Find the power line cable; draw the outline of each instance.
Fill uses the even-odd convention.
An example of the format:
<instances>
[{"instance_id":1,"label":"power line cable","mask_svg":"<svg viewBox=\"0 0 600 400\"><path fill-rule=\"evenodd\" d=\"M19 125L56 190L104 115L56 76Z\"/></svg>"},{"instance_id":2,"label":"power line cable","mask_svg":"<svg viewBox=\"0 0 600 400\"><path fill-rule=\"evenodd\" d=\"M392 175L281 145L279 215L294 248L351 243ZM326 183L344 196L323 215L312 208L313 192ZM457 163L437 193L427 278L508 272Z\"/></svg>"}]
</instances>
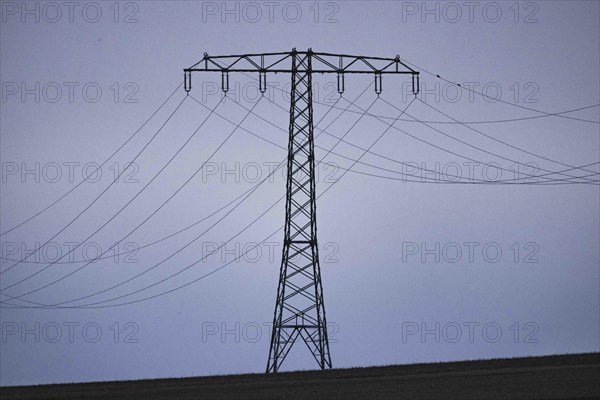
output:
<instances>
[{"instance_id":1,"label":"power line cable","mask_svg":"<svg viewBox=\"0 0 600 400\"><path fill-rule=\"evenodd\" d=\"M131 293L120 297L96 303L83 306L79 306L76 308L106 308L132 304L137 303L162 296L184 288L219 271L244 256L283 229L283 225L260 242L243 253L230 262L198 278L169 290L144 298L114 305L107 305L99 306L98 304L109 302L136 293ZM220 248L228 243L260 219L286 196L282 196L279 200L272 205L241 231L218 248ZM205 258L203 258L188 266L184 269L152 285L137 291L138 292L167 280L194 266ZM349 171L347 170L342 174L338 180L334 182L316 197L319 198L331 189ZM389 126L376 140L369 148L373 147L383 136L389 130ZM344 134L345 137L358 122L358 119L353 126ZM26 308L40 308L38 307L23 307ZM377 101L377 97L370 107ZM412 104L412 100L407 107ZM342 142L338 141L336 145ZM218 249L211 253L212 254L217 251Z\"/></svg>"},{"instance_id":2,"label":"power line cable","mask_svg":"<svg viewBox=\"0 0 600 400\"><path fill-rule=\"evenodd\" d=\"M179 84L178 86L148 118L143 123L140 127L107 158L102 162L94 172L86 175L85 178L76 185L50 204L35 214L8 230L0 234L2 236L24 225L49 209L66 197L84 183L91 176L92 176L120 151L124 146L136 136L147 124L164 106L180 88L183 84Z\"/></svg>"},{"instance_id":3,"label":"power line cable","mask_svg":"<svg viewBox=\"0 0 600 400\"><path fill-rule=\"evenodd\" d=\"M251 188L237 197L208 215L186 227L179 230L167 236L150 243L138 247L134 249L121 252L109 255L96 257L91 261L95 262L98 260L110 258L116 258L122 255L128 254L153 245L163 241L172 237L195 226L218 213L232 204L253 189ZM216 111L205 105L190 95L188 96L209 111L212 112L225 120L235 126L237 125L236 123ZM241 126L238 127L238 128L258 138L282 149L286 150L286 148L256 134ZM66 264L85 263L91 260L81 260L60 262L56 259L55 264ZM46 264L46 262L30 261L24 261L22 262L34 264ZM11 261L19 261L19 260L6 257L0 257L0 259ZM265 119L253 110L251 114L262 119ZM267 120L270 123L278 129L284 130L283 129ZM247 111L249 110L240 104L240 103L235 102ZM323 116L325 117L330 111L329 111Z\"/></svg>"},{"instance_id":4,"label":"power line cable","mask_svg":"<svg viewBox=\"0 0 600 400\"><path fill-rule=\"evenodd\" d=\"M365 154L371 149L369 148L372 148L375 143L384 135L382 134L373 145L371 145L368 149L367 148L365 152L363 152L363 156L362 154L357 161L356 159L356 162L350 167L352 168L355 163L359 161L360 161L360 160L364 155ZM392 127L391 125L389 126L388 127L385 132L386 132ZM217 270L214 271L206 275L203 276L207 276L217 271ZM347 169L342 176L346 174L345 173L349 171L351 169ZM275 232L271 235L269 236L271 236L277 232L277 231ZM224 266L218 269L218 270L224 267ZM401 113L398 118L402 115ZM339 140L338 143L335 145L339 144ZM413 103L411 101L411 103L409 105ZM370 105L369 109L371 107ZM188 284L184 285L187 286L187 285ZM152 296L155 297L157 296ZM226 265L228 265L227 263ZM109 301L111 301L110 299ZM367 110L368 112L368 109Z\"/></svg>"},{"instance_id":5,"label":"power line cable","mask_svg":"<svg viewBox=\"0 0 600 400\"><path fill-rule=\"evenodd\" d=\"M207 230L174 253L159 263L135 276L110 288L85 297L65 302L48 305L30 301L19 298L18 300L25 302L40 305L42 309L46 307L57 308L75 308L73 307L55 307L55 306L80 300L112 289L130 281L144 274L157 267L196 241L205 233L217 224L233 211L233 208L223 217ZM111 299L95 303L91 303L94 305L112 301L135 294L161 283L181 273L201 261L203 259L197 261L193 264L178 272L160 281L131 293ZM246 226L243 230L239 232L233 237L209 254L203 258L205 259L245 231L246 230L279 203L286 196L284 195L274 203L250 224ZM346 135L357 125L361 118L358 118L344 136ZM369 84L354 101L349 104L348 109L356 100L369 88ZM261 183L261 184L269 178L276 170L275 168ZM3 294L10 299L2 301L0 303L6 303L10 300L12 300L11 296ZM332 125L343 113L342 113L331 122L328 127ZM251 193L249 193L245 198L236 205L236 207L244 201ZM367 109L370 109L377 100L376 98ZM277 169L281 166L286 159L284 159L279 165ZM329 111L321 118L321 122L329 112ZM252 191L256 190L261 185L257 185ZM15 305L8 303L10 307ZM249 115L250 111L246 114ZM32 307L35 308L40 308L40 307ZM77 308L83 308L78 306Z\"/></svg>"},{"instance_id":6,"label":"power line cable","mask_svg":"<svg viewBox=\"0 0 600 400\"><path fill-rule=\"evenodd\" d=\"M40 249L44 247L59 235L77 220L82 215L99 200L102 195L107 192L114 183L118 181L121 176L127 169L123 169L114 180L112 180L106 188L87 206L74 218L47 241L43 245L27 255L18 262L14 264L5 270L0 272L2 274L10 270L31 256L37 253ZM132 164L153 141L178 110L187 98L186 95L181 101L167 119L138 153L132 160ZM7 288L0 289L0 290L1 291Z\"/></svg>"},{"instance_id":7,"label":"power line cable","mask_svg":"<svg viewBox=\"0 0 600 400\"><path fill-rule=\"evenodd\" d=\"M419 100L435 110L453 120L453 123L464 125L468 128L473 130L491 139L531 155L553 162L576 169L582 169L595 174L589 176L598 175L593 171L584 169L580 167L576 167L542 156L536 154L509 144L498 139L492 137L472 128L466 125L477 123L481 123L482 121L476 121L465 122L457 120L442 112L438 109L419 99ZM167 102L181 85L178 86L178 87L148 119L132 136L128 139L110 156L98 167L100 168L109 160L144 127L147 123ZM0 236L5 234L21 226L51 207L65 197L82 184L86 180L83 180L77 185L54 202L27 220L3 233ZM117 254L111 255L99 258L102 259L114 257L136 251L141 248L144 248L171 237L181 232L177 232L169 236L159 240L140 247L136 249ZM544 115L509 120L493 121L483 121L484 122L502 122L518 120L539 118L554 115L547 113ZM597 104L592 106L584 107L574 110L570 110L555 114L567 113L599 106ZM397 173L399 172L361 162L361 164L367 165L371 167L389 171L390 172ZM370 153L387 159L391 161L403 164L402 162L390 158L373 152ZM243 128L242 129L272 144L285 149L285 148L263 138ZM243 196L243 194L216 211L215 213L220 211L234 202ZM66 264L87 262L87 260L78 261L56 262L59 264ZM438 171L429 170L418 167L419 170L421 170L432 173L436 173ZM409 120L405 119L401 119L401 121L414 122L422 122L414 119ZM388 179L389 177L380 175L370 174L368 175ZM18 260L5 257L0 257L3 259L9 261L20 261ZM445 121L423 121L429 123L445 123ZM394 118L392 117L378 115L379 118L387 119ZM332 153L335 155L352 160L352 159L337 153ZM474 182L462 182L448 181L448 183L476 183ZM350 142L344 142L354 147L361 148ZM406 180L410 182L431 183L422 181ZM40 263L42 262L28 261L23 261L21 262L34 263ZM203 219L189 226L188 228L203 221ZM499 181L484 181L490 183L499 183ZM348 110L349 112L360 113L360 111ZM335 138L335 136L325 131L325 133ZM359 173L363 173L360 171L352 170L352 172ZM205 218L208 218L215 214L211 214ZM397 106L391 105L395 108L399 110ZM253 115L261 116L255 113ZM217 113L220 117L224 117ZM596 165L595 164L587 164L589 165ZM278 104L274 103L276 105L280 107ZM182 229L186 230L187 228ZM93 259L97 260L98 258Z\"/></svg>"},{"instance_id":8,"label":"power line cable","mask_svg":"<svg viewBox=\"0 0 600 400\"><path fill-rule=\"evenodd\" d=\"M236 129L234 129L221 143L213 152L210 156L182 185L166 200L139 224L127 234L105 251L100 254L100 257L119 244L148 221L182 190L204 167L209 160L221 149L232 136ZM61 259L69 254L88 240L103 228L139 196L167 167L185 147L209 119L212 115L212 111L205 118L183 145L177 151L170 159L146 185L127 203L112 217L93 233L67 253L59 258ZM63 280L78 272L94 262L95 259L89 261L84 265L64 276L50 283L18 296L9 296L13 299L18 299L27 295L37 292ZM52 263L35 273L11 286L11 287L21 282L23 282L51 267L55 263ZM223 97L213 109L218 108L223 99ZM248 113L240 123L241 125L249 114ZM259 105L257 102L254 106Z\"/></svg>"},{"instance_id":9,"label":"power line cable","mask_svg":"<svg viewBox=\"0 0 600 400\"><path fill-rule=\"evenodd\" d=\"M413 180L403 178L398 180L409 182L423 183L445 183L460 184L483 183L490 183L499 184L503 183L512 184L533 184L546 185L545 183L531 182L514 182L514 179L492 181L488 180L474 178L474 182L460 182L452 180L444 180L441 182L438 180L433 181ZM564 179L559 180L545 177L566 172L577 169L582 169L589 166L600 164L600 161L582 166L567 169L559 171L552 171L548 173L529 177L532 178L543 178L547 181L553 184L571 184L580 182L564 182ZM364 162L359 160L358 163L374 168L397 174L403 175L402 172L392 170ZM244 129L248 133L281 149L285 149L285 147L266 139L255 133ZM388 160L403 165L407 164L397 160L368 150L369 153ZM387 179L396 179L381 175L366 173L356 170L351 170L351 172L375 177L379 177ZM272 122L256 113L257 117L283 131L283 129L272 123ZM433 173L438 173L438 171L431 170L422 167L416 166L417 170ZM320 128L314 128L336 139L340 138ZM346 144L361 150L365 149L345 140L341 140ZM335 155L353 161L354 159L335 152L331 153ZM270 102L282 110L287 112L282 106L269 99ZM461 176L446 173L446 175L458 178L464 178ZM595 172L584 177L600 175ZM316 145L316 147L326 150L323 147ZM344 167L336 166L341 169L345 169ZM400 121L405 121L401 118ZM374 116L374 114L368 114Z\"/></svg>"},{"instance_id":10,"label":"power line cable","mask_svg":"<svg viewBox=\"0 0 600 400\"><path fill-rule=\"evenodd\" d=\"M422 71L436 78L458 87L462 89L462 90L466 90L479 95L483 97L509 105L542 114L546 116L551 116L584 122L598 124L600 124L600 121L589 120L580 118L572 117L568 116L563 113L550 113L525 106L515 103L509 102L504 100L491 97L483 93L463 86L456 82L451 81L443 77L438 74L435 74L415 64L403 59L402 61L417 68Z\"/></svg>"},{"instance_id":11,"label":"power line cable","mask_svg":"<svg viewBox=\"0 0 600 400\"><path fill-rule=\"evenodd\" d=\"M549 175L560 174L565 175L572 178L568 180L562 179L558 180L549 178L543 178L547 181L558 182L561 184L569 184L574 182L570 182L571 179L583 179L587 180L591 184L596 184L599 182L597 180L593 180L588 177L592 176L596 176L599 174L592 170L593 174L581 176L576 176L565 174L566 171L571 171L570 170L557 171L543 170L549 174L538 175L537 177L545 177ZM393 128L411 137L444 151L475 162L481 163L481 162L459 154L443 148L439 146L435 145L408 133L396 127ZM459 140L433 127L426 125L431 129L435 130L440 133L444 135L462 143L467 144ZM373 114L369 114L370 116L375 118L386 124L389 124L381 118ZM423 121L419 120L407 113L406 114L414 120L423 124ZM281 89L272 85L268 85L280 91L284 93L283 89ZM510 161L516 164L527 165L516 161L508 159ZM499 169L510 172L514 172L500 167ZM497 155L493 153L489 153L497 157L502 158L502 156ZM364 113L364 110L357 106L354 106L357 108ZM572 169L581 169L581 167L573 167ZM487 152L486 150L480 149L476 147L478 150ZM586 165L586 166L595 165L595 163ZM361 173L355 170L354 169L353 172ZM531 184L542 184L537 182ZM577 181L576 183L586 183ZM387 104L391 104L390 103L384 100ZM397 107L392 105L394 108L398 109ZM466 145L473 147L472 145L468 144ZM247 73L243 75L249 76ZM374 176L378 176L373 174L372 174ZM327 104L323 104L327 106ZM282 107L278 105L278 107Z\"/></svg>"},{"instance_id":12,"label":"power line cable","mask_svg":"<svg viewBox=\"0 0 600 400\"><path fill-rule=\"evenodd\" d=\"M504 119L490 120L467 121L463 121L463 123L470 124L488 124L512 122L516 122L562 115L599 107L600 107L600 103L572 109L550 113L532 109L529 110L544 114L542 115L538 115L525 117ZM423 121L432 124L458 124L455 122L449 121L425 120ZM584 122L600 124L600 121L577 119ZM400 119L399 121L415 123L418 122L413 119ZM258 80L256 78L247 73L240 73L254 80ZM395 117L379 115L377 116L384 119L393 119ZM485 95L482 93L477 93L483 96L496 100L496 99ZM283 90L272 85L268 85L274 88L283 92ZM314 101L314 103L325 105L328 105L322 102ZM358 111L348 110L352 113L361 113ZM448 81L450 83L454 85L461 86L459 84ZM423 71L433 76L433 74L427 71ZM507 102L507 104L515 105L513 103Z\"/></svg>"},{"instance_id":13,"label":"power line cable","mask_svg":"<svg viewBox=\"0 0 600 400\"><path fill-rule=\"evenodd\" d=\"M586 106L573 109L565 110L553 113L547 113L540 115L516 118L496 119L485 120L465 121L461 122L470 125L487 124L495 124L515 122L526 121L573 113L576 112L600 107L600 103ZM428 120L422 120L430 124L451 125L455 125L460 123L450 121ZM401 122L418 123L413 119L400 119ZM381 115L377 115L378 117L390 120L395 118L391 116ZM327 103L315 101L316 104L327 105ZM350 110L351 113L361 113L358 111L354 111ZM592 120L586 122L596 123L596 121L590 121Z\"/></svg>"},{"instance_id":14,"label":"power line cable","mask_svg":"<svg viewBox=\"0 0 600 400\"><path fill-rule=\"evenodd\" d=\"M468 157L434 144L409 133L395 126L393 126L394 129L402 133L411 137L416 140L420 141L433 147L448 153L480 164L484 162ZM457 141L462 142L458 139L454 138L453 136L449 135L444 132L421 121L421 123L433 130L445 136L452 138ZM371 114L368 114L372 117L384 123L389 125L389 123ZM546 171L553 173L550 175L559 174L565 174L564 172L558 171ZM497 169L509 172L515 172L499 166L498 165ZM578 183L585 184L583 183L597 184L598 181L586 182L580 182L578 181L573 183ZM587 178L586 176L580 177L574 176L576 177L569 178L569 180L576 178ZM417 119L408 113L406 113L409 117ZM515 163L517 163L513 160L508 160ZM497 157L502 158L501 155ZM360 109L357 105L356 107Z\"/></svg>"},{"instance_id":15,"label":"power line cable","mask_svg":"<svg viewBox=\"0 0 600 400\"><path fill-rule=\"evenodd\" d=\"M526 154L570 168L577 168L572 165L567 164L532 152L527 150L511 144L496 138L481 131L466 124L443 112L430 104L419 99L419 101L434 110L448 118L469 129L489 139L497 142L514 149L522 152ZM581 170L588 172L596 173L596 171L585 169Z\"/></svg>"},{"instance_id":16,"label":"power line cable","mask_svg":"<svg viewBox=\"0 0 600 400\"><path fill-rule=\"evenodd\" d=\"M462 144L498 158L504 159L513 163L518 164L525 166L526 164L482 148L478 146L473 145L465 141L455 137L441 130L426 123L422 122L422 124L446 137L447 137ZM538 167L539 170L550 173L561 175L575 179L584 179L591 182L595 182L594 180L585 176L579 176L553 171ZM392 106L394 105L384 99L381 100L387 104ZM417 118L407 113L406 113L409 117L419 120ZM594 176L598 174L594 172Z\"/></svg>"},{"instance_id":17,"label":"power line cable","mask_svg":"<svg viewBox=\"0 0 600 400\"><path fill-rule=\"evenodd\" d=\"M411 103L412 103L412 102L411 101ZM392 125L393 125L393 124L392 123ZM390 125L390 127L391 127L391 126ZM386 130L387 132L387 129ZM364 154L363 153L363 155L364 155ZM361 157L362 157L362 156L361 155ZM360 159L360 158L359 157L359 159ZM347 172L347 171L346 170L346 172Z\"/></svg>"},{"instance_id":18,"label":"power line cable","mask_svg":"<svg viewBox=\"0 0 600 400\"><path fill-rule=\"evenodd\" d=\"M284 228L283 225L255 245L251 247L231 261L193 280L164 292L159 293L151 296L119 304L95 307L82 307L85 308L102 308L122 306L133 304L163 296L184 288L193 284L218 272L245 256L250 252L260 246ZM321 194L316 197L319 198L326 193L337 183L341 180L349 170L344 171L338 180L334 182L321 193ZM380 136L371 147L384 135L380 135ZM365 152L358 158L360 159L367 153Z\"/></svg>"}]
</instances>

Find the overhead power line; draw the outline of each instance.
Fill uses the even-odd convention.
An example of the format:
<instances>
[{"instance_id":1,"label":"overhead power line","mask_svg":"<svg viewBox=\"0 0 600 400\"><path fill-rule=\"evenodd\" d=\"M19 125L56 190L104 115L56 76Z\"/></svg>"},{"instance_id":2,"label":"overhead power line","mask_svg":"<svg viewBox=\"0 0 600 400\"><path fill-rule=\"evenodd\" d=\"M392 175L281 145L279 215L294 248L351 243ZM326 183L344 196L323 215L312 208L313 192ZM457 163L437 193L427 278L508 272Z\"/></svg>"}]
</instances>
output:
<instances>
[{"instance_id":1,"label":"overhead power line","mask_svg":"<svg viewBox=\"0 0 600 400\"><path fill-rule=\"evenodd\" d=\"M91 297L123 285L143 275L157 267L191 245L206 233L220 222L252 194L258 187L272 176L279 167L283 165L284 159L276 169L275 169L248 193L236 206L220 219L203 232L181 248L164 259L160 262L129 279L107 289L76 299L59 303L49 304L44 304L27 300L20 298L14 298L14 299L31 304L35 304L37 308L41 306L41 308L74 308L72 307L63 307L62 305ZM285 196L283 196L274 203L252 223L248 225L225 243L226 244L242 233L279 203ZM112 301L138 293L140 291L136 291L115 298L91 304L94 305ZM186 270L201 261L205 259L213 253L207 255L202 259L171 276L173 277ZM329 123L328 127L332 125L343 113ZM12 304L5 300L0 303L12 306ZM329 112L328 111L317 124L325 118ZM359 95L359 97L367 90L370 85ZM10 300L14 300L9 296L5 295ZM154 284L142 290L155 286ZM246 114L250 116L250 111ZM219 246L215 251L219 250ZM77 306L79 309L81 306Z\"/></svg>"},{"instance_id":2,"label":"overhead power line","mask_svg":"<svg viewBox=\"0 0 600 400\"><path fill-rule=\"evenodd\" d=\"M591 163L584 166L569 166L569 169L557 171L543 170L547 174L541 174L532 178L542 178L546 181L561 184L580 183L582 184L587 182L571 182L572 179L583 179L592 184L597 184L599 180L594 180L589 177L600 175L595 171L591 171L590 175L576 176L565 173L577 169L584 169L589 166L599 164L597 163ZM482 161L478 161L453 151L449 150L420 138L394 126L394 129L417 140L434 147L457 156L474 162L483 163ZM484 180L479 180L480 183L501 184L501 183L518 184L541 184L543 183L525 182L514 182L514 180L500 180L491 182ZM443 135L451 138L456 141L464 142L436 128L426 125L430 128ZM548 178L554 174L568 176L570 180ZM370 116L389 126L390 124L375 114L367 113ZM463 182L449 181L446 183L467 183L465 184L477 183L477 179L473 181ZM370 153L402 164L402 162L371 152ZM426 124L425 122L414 117L407 113L415 122ZM384 99L381 99L387 104L398 110L400 109ZM519 161L507 159L513 163L525 165ZM366 111L355 105L362 115ZM497 154L488 152L498 158L506 158ZM504 168L499 167L502 171L515 172ZM419 168L418 169L429 172L437 172L431 170ZM361 148L349 142L344 141L351 146ZM283 92L280 88L274 86L272 87ZM271 123L260 116L258 117L269 123ZM481 151L487 152L488 151L475 147ZM343 155L335 154L341 157L346 158ZM360 173L362 172L353 170L352 172ZM371 176L379 176L375 174L368 174ZM278 104L271 102L281 109ZM332 137L331 133L324 132ZM467 144L470 148L474 146ZM376 168L379 167L369 165ZM390 177L380 176L386 178Z\"/></svg>"},{"instance_id":3,"label":"overhead power line","mask_svg":"<svg viewBox=\"0 0 600 400\"><path fill-rule=\"evenodd\" d=\"M255 246L251 247L233 260L216 269L193 280L177 287L145 298L131 301L115 305L110 305L98 306L101 304L132 295L140 292L172 278L187 270L202 261L227 244L238 236L263 217L279 203L285 197L283 196L268 208L243 229L225 242L214 251L192 264L164 279L151 285L128 294L100 302L74 307L72 308L102 308L113 307L132 304L156 298L168 294L186 287L223 269L232 263L235 262L259 246L283 229L283 225L265 238ZM334 182L323 191L318 197L319 198L329 191L332 187L342 179L349 170L348 169L341 175L339 179ZM388 126L368 148L372 148L385 134L389 130ZM412 104L412 100L405 109L406 110ZM365 150L359 159L367 153ZM342 140L340 139L334 146L339 144ZM344 136L348 134L352 128L350 128ZM358 98L349 104L355 104L354 103ZM354 127L359 122L355 122L353 126ZM26 308L41 308L35 307L24 307ZM28 303L41 304L27 301ZM270 177L268 175L263 182ZM359 97L365 92L363 91ZM398 118L403 114L401 113Z\"/></svg>"},{"instance_id":4,"label":"overhead power line","mask_svg":"<svg viewBox=\"0 0 600 400\"><path fill-rule=\"evenodd\" d=\"M403 61L407 64L411 65L416 68L425 73L438 79L444 81L461 89L461 90L465 90L489 99L493 101L497 101L511 106L535 112L541 114L545 116L562 118L572 120L583 122L596 124L600 124L600 121L589 120L581 118L573 117L569 116L564 113L552 113L535 109L530 107L524 106L519 104L496 98L491 97L483 93L459 84L459 83L444 78L438 74L431 72L426 69L419 66L404 59Z\"/></svg>"},{"instance_id":5,"label":"overhead power line","mask_svg":"<svg viewBox=\"0 0 600 400\"><path fill-rule=\"evenodd\" d=\"M565 110L553 113L548 113L541 115L513 118L497 119L462 121L462 123L471 125L490 124L495 124L517 122L533 120L568 114L574 113L576 112L600 107L600 103L586 106L573 109ZM424 120L422 121L430 124L451 125L459 124L460 123L452 121L430 120ZM407 119L402 118L398 121L412 123L419 123L419 121L407 118ZM392 120L395 118L391 116L373 114L382 119ZM316 104L326 105L326 103L315 101ZM352 113L360 113L360 111L349 111ZM589 123L596 123L590 120Z\"/></svg>"},{"instance_id":6,"label":"overhead power line","mask_svg":"<svg viewBox=\"0 0 600 400\"><path fill-rule=\"evenodd\" d=\"M136 195L132 198L115 214L94 232L67 253L61 256L57 261L69 255L77 248L88 241L92 237L115 218L145 190L167 167L178 155L211 117L212 112L210 112L184 143L180 147L169 160L146 184ZM221 148L231 137L236 130L235 128L216 149L206 161L165 201L125 236L115 243L105 251L100 254L102 256L120 243L142 226L158 212L200 172L206 164ZM17 299L39 291L59 282L80 271L95 261L95 259L89 261L84 265L64 276L45 285L18 296L10 296L11 299ZM54 262L36 272L6 288L12 287L29 279L49 268L56 263ZM222 98L213 109L215 109L222 103ZM248 115L239 123L241 124Z\"/></svg>"},{"instance_id":7,"label":"overhead power line","mask_svg":"<svg viewBox=\"0 0 600 400\"><path fill-rule=\"evenodd\" d=\"M163 102L142 124L134 133L130 136L107 158L102 162L95 171L87 175L80 182L50 204L30 217L6 231L0 233L0 236L7 234L31 221L58 203L79 187L98 171L110 160L128 143L144 128L147 124L167 103L180 88L183 84L179 84L177 87Z\"/></svg>"},{"instance_id":8,"label":"overhead power line","mask_svg":"<svg viewBox=\"0 0 600 400\"><path fill-rule=\"evenodd\" d=\"M435 107L430 104L419 99L419 101L434 110L455 122L465 127L470 130L479 134L489 139L529 155L566 167L572 168L576 168L575 166L558 161L535 153L511 144L496 138L466 124L447 114ZM588 172L595 173L597 172L592 170L586 169L581 170Z\"/></svg>"},{"instance_id":9,"label":"overhead power line","mask_svg":"<svg viewBox=\"0 0 600 400\"><path fill-rule=\"evenodd\" d=\"M0 273L2 274L7 272L31 256L36 254L49 243L64 231L77 220L103 196L121 176L127 169L123 169L114 180L112 180L106 188L91 202L68 223L42 245L38 247L32 252L28 254L18 262L14 264ZM154 140L179 109L188 96L186 96L181 101L167 119L148 141L132 160L132 164L146 149ZM0 291L7 289L7 286Z\"/></svg>"}]
</instances>

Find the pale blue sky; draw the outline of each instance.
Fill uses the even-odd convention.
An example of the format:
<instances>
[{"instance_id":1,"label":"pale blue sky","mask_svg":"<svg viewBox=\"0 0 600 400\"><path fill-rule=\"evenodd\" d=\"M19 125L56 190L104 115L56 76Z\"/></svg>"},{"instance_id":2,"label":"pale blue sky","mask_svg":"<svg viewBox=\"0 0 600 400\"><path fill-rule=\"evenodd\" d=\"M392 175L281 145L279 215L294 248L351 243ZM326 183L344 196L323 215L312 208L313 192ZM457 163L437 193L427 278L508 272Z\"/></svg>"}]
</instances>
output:
<instances>
[{"instance_id":1,"label":"pale blue sky","mask_svg":"<svg viewBox=\"0 0 600 400\"><path fill-rule=\"evenodd\" d=\"M413 120L395 124L414 138L393 129L371 150L389 159L368 155L361 160L389 171L359 165L319 200L317 214L325 304L330 328L333 367L343 367L596 351L599 347L599 189L597 185L453 185L406 182L388 170L403 171L400 162L453 172L457 163L466 177L469 159L478 161L473 178L484 179L483 164L494 163L502 168L502 179L511 180L516 161L538 166L537 175L600 161L599 124L557 117L471 125L485 134L543 158L507 146L455 123L417 100L407 113L474 147L460 143ZM402 58L446 79L493 93L499 87L503 101L552 113L600 104L600 4L596 2L478 2L471 19L463 2L448 3L424 2L276 2L271 10L265 3L229 2L223 16L223 2L118 2L118 14L113 2L82 2L71 11L61 2L2 2L1 38L1 233L11 229L54 201L80 181L84 164L103 161L127 139L182 82L182 71L204 55L289 51L293 47L327 52ZM129 305L95 309L52 309L0 308L2 327L0 384L5 385L205 375L264 371L278 279L282 232L260 246L261 256L248 257L173 293ZM156 241L212 213L255 185L254 171L264 178L287 152L239 129L206 167L158 213L118 247L123 251ZM122 176L94 206L54 240L55 250L67 253L71 242L81 242L126 204L167 162L209 113L189 97L138 159L128 182ZM85 183L51 209L2 237L2 272L22 258L23 252L51 238L108 186L112 176L137 154L186 95L181 88L144 128L104 167L98 183ZM89 254L109 248L157 208L205 161L233 127L214 114L164 172L117 218L90 239ZM106 258L57 283L22 298L44 304L65 302L109 288L156 264L193 239L224 215L227 210L174 237L138 251L128 261ZM77 306L100 302L144 288L188 266L247 225L286 192L284 176L278 173L197 242L145 275L115 289L68 305ZM457 101L455 87L422 71L422 100L458 120L478 122L540 116L535 112L463 92ZM166 292L218 268L283 224L284 206L281 202L228 247L170 280L136 294L100 305L116 305ZM283 110L263 99L254 111L283 130L251 115L241 126L285 148L288 99L275 89L272 98ZM406 76L385 76L382 95L370 112L394 118L400 113L382 100L404 109L411 97L406 94ZM49 284L85 263L55 265L2 293L16 297ZM345 139L365 149L387 127L381 121L365 116ZM221 76L195 73L191 95L212 109L221 97L213 92ZM335 98L334 76L315 76L315 122L321 119ZM40 264L23 262L1 276L3 289L41 270L55 253L40 250ZM248 108L253 105L256 77L231 74L232 96ZM317 365L299 342L282 369L307 369ZM373 79L365 76L347 76L345 98L353 100ZM348 130L360 114L346 112L326 130L339 137ZM229 98L216 111L237 123L247 113ZM320 166L319 194L344 170ZM337 141L324 133L316 139L318 160ZM586 120L600 121L597 106L567 115ZM334 151L356 159L362 152L344 143ZM268 75L269 83L287 89L288 75ZM364 109L376 98L370 87L356 104ZM349 160L330 154L326 160L348 168ZM434 330L438 323L440 335L420 336L422 328ZM333 110L322 123L325 128L341 110ZM39 166L39 177L22 172ZM472 263L468 256L470 242L475 242ZM491 262L498 247L503 252L497 262ZM460 155L448 154L413 137ZM73 253L78 262L84 255L80 248ZM457 325L463 335L453 344ZM76 180L69 182L69 164ZM57 164L62 176L54 180ZM497 326L503 331L492 341Z\"/></svg>"}]
</instances>

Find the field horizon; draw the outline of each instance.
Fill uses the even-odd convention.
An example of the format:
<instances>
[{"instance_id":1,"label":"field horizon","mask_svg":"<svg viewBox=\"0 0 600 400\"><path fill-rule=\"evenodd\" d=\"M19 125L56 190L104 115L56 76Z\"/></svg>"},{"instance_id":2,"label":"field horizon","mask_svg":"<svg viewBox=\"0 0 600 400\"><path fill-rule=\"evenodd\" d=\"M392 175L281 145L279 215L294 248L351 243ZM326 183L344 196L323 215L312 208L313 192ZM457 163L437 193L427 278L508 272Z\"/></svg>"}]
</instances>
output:
<instances>
[{"instance_id":1,"label":"field horizon","mask_svg":"<svg viewBox=\"0 0 600 400\"><path fill-rule=\"evenodd\" d=\"M396 398L400 395L406 398L418 398L507 399L511 398L534 399L600 399L600 352L568 354L428 363L359 367L338 369L290 371L273 374L258 373L116 381L47 384L24 386L2 386L0 399L42 399L107 398L132 399L141 397L151 399L165 398L180 399L203 397L214 399L225 398L256 399L279 398L284 390L289 399L312 397L333 399L372 398Z\"/></svg>"}]
</instances>

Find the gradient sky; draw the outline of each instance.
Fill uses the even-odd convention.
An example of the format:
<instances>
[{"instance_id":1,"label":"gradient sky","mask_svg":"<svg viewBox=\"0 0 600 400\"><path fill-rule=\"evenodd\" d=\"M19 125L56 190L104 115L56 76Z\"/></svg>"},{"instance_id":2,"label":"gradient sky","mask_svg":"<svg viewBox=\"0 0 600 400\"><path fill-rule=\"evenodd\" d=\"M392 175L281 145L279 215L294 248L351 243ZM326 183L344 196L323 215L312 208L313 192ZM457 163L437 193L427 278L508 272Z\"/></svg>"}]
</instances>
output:
<instances>
[{"instance_id":1,"label":"gradient sky","mask_svg":"<svg viewBox=\"0 0 600 400\"><path fill-rule=\"evenodd\" d=\"M422 182L413 165L454 174L458 165L465 180L472 164L473 178L493 180L500 166L503 180L515 182L514 170L527 164L536 176L600 161L599 123L550 116L507 122L485 122L544 116L523 106L552 113L598 105L600 89L600 3L593 1L475 2L471 9L463 2L195 2L191 1L79 2L71 9L62 2L1 2L1 233L11 229L49 205L81 181L83 166L103 162L153 114L182 81L182 69L199 61L205 51L212 55L306 50L388 57L399 55L421 72L421 94L411 106L396 125L373 148L361 161L387 170L358 164L318 201L317 216L323 285L333 367L345 367L600 351L599 190L596 184L524 185L454 185ZM282 231L252 253L189 286L155 298L123 305L174 289L221 267L283 225L284 205L282 201L227 246L174 278L118 300L104 301L142 289L190 265L239 232L285 193L285 178L281 171L193 244L148 273L114 289L56 309L15 308L5 302L0 309L2 327L0 385L10 385L264 372L280 264ZM209 111L189 97L128 170L94 205L39 252L12 268L32 248L49 240L87 207L155 134L186 95L181 87L137 135L107 162L98 181L84 183L46 212L2 236L1 289L12 285L45 268L57 252L67 253L71 242L81 243L138 193L171 158L206 117ZM271 143L238 129L207 165L157 214L118 246L120 253L159 240L213 213L252 187L286 156L289 97L274 89L253 110L273 125L250 114L241 126ZM231 123L214 114L161 174L126 209L72 254L74 262L110 247L154 211L195 172L234 128ZM174 253L224 216L231 206L182 233L117 260L106 258L22 299L51 305L87 296L127 280ZM372 81L372 76L346 76L346 91L334 110L325 115L337 98L333 75L314 76L315 121L337 138L345 134L362 115L353 108L334 120ZM238 124L244 117L256 101L256 77L232 73L230 97L216 111ZM406 76L385 76L381 98L374 103L370 113L393 118L404 108L412 98ZM84 266L84 262L56 264L2 292L15 297L40 288ZM212 109L221 98L218 73L194 73L192 97ZM359 120L344 140L366 149L388 125L367 115ZM317 192L322 193L352 162L331 153L318 168ZM316 368L304 345L297 343L284 364L284 370ZM324 133L316 139L318 160L337 140ZM597 107L566 114L579 120L600 121ZM496 96L508 103L491 101L447 83L444 79ZM333 151L356 160L363 152L343 142ZM355 103L364 110L377 98L371 86ZM289 91L289 75L270 75L268 83ZM435 108L460 121L483 122L471 125L478 133L448 119ZM598 172L596 165L567 173L578 176ZM93 302L106 308L80 308ZM12 304L32 306L16 299Z\"/></svg>"}]
</instances>

